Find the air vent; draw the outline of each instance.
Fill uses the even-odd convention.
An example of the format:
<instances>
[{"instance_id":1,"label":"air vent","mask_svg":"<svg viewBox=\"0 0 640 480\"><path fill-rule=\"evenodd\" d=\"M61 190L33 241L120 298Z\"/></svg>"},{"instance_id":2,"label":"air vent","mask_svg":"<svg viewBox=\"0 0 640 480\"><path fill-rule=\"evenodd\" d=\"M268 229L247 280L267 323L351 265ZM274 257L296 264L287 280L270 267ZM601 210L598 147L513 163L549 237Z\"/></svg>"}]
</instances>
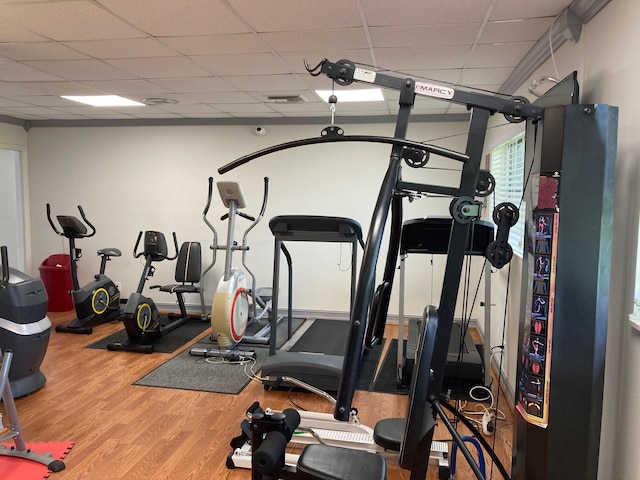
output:
<instances>
[{"instance_id":1,"label":"air vent","mask_svg":"<svg viewBox=\"0 0 640 480\"><path fill-rule=\"evenodd\" d=\"M173 99L157 97L151 97L147 98L144 98L142 102L146 105L151 106L158 105L162 105L177 104L178 102L177 100Z\"/></svg>"},{"instance_id":2,"label":"air vent","mask_svg":"<svg viewBox=\"0 0 640 480\"><path fill-rule=\"evenodd\" d=\"M306 103L308 100L301 95L279 95L277 96L267 96L268 101L272 103L288 104L299 103Z\"/></svg>"}]
</instances>

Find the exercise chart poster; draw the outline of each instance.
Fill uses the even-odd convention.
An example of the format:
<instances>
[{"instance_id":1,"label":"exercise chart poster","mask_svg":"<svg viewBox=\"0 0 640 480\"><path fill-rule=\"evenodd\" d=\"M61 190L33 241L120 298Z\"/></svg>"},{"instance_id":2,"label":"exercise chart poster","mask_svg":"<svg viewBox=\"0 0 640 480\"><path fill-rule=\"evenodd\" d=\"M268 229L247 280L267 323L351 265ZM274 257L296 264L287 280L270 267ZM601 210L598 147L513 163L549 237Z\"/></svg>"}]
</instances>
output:
<instances>
[{"instance_id":1,"label":"exercise chart poster","mask_svg":"<svg viewBox=\"0 0 640 480\"><path fill-rule=\"evenodd\" d=\"M555 273L559 214L553 210L535 210L534 215L534 258L531 299L525 324L525 333L523 337L520 374L518 381L516 408L528 422L542 427L548 426L549 396L549 384L551 360L554 307Z\"/></svg>"}]
</instances>

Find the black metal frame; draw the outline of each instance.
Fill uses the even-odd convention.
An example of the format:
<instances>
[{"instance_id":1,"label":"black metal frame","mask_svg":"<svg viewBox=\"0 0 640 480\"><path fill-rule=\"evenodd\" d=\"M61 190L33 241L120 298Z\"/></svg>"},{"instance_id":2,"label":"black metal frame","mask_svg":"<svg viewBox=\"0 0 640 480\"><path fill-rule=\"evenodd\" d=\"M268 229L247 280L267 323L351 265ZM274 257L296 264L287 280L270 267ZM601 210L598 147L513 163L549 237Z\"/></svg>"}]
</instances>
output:
<instances>
[{"instance_id":1,"label":"black metal frame","mask_svg":"<svg viewBox=\"0 0 640 480\"><path fill-rule=\"evenodd\" d=\"M385 225L391 209L392 228L386 265L396 261L399 249L402 220L402 191L410 190L419 193L446 193L467 201L472 207L478 183L483 148L489 117L495 113L501 113L510 121L541 120L544 110L529 104L526 99L463 91L417 82L410 78L401 78L360 69L348 61L330 62L325 59L313 69L307 68L312 75L324 74L339 84L348 85L358 80L400 91L394 138L369 136L347 137L331 135L281 144L240 158L220 168L218 173L224 173L259 157L296 146L344 141L384 142L392 144L389 163L372 216L354 300L350 314L350 328L334 415L337 420L348 421L359 372L361 354L375 279L375 267L379 256ZM424 383L426 398L438 398L442 388L447 355L470 223L475 218L472 214L469 218L457 218L452 227L441 295L437 315L436 339L430 364L433 376L416 380ZM471 110L466 152L462 154L405 139L411 110L417 95L425 95L465 105ZM405 148L417 149L462 162L462 170L458 188L446 188L424 184L402 182L401 167ZM388 305L388 295L377 308L375 332L383 331ZM387 292L391 291L395 268L386 268L383 280ZM402 468L412 468L421 456L415 451L401 462ZM432 429L420 443L429 448L432 437Z\"/></svg>"}]
</instances>

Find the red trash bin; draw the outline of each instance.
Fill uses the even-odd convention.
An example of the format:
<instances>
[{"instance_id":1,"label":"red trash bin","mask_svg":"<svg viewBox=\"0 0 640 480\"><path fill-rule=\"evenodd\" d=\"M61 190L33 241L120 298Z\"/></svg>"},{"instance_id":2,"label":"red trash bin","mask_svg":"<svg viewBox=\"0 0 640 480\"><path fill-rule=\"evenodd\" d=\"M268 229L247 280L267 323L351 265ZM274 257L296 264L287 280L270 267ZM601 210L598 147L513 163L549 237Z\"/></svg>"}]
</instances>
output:
<instances>
[{"instance_id":1,"label":"red trash bin","mask_svg":"<svg viewBox=\"0 0 640 480\"><path fill-rule=\"evenodd\" d=\"M62 312L69 311L74 309L73 301L70 293L73 289L73 285L71 275L71 262L69 254L53 254L43 261L39 268L40 276L44 284L48 297L48 304L47 311L54 312Z\"/></svg>"}]
</instances>

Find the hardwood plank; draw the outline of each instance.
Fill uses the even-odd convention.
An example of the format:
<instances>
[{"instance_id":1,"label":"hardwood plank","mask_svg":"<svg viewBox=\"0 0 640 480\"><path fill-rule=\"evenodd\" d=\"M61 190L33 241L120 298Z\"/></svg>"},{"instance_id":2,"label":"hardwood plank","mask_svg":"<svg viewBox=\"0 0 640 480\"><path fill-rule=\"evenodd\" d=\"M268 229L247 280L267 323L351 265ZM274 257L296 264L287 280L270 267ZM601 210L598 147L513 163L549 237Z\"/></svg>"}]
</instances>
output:
<instances>
[{"instance_id":1,"label":"hardwood plank","mask_svg":"<svg viewBox=\"0 0 640 480\"><path fill-rule=\"evenodd\" d=\"M301 392L265 391L258 382L251 382L240 395L231 395L137 386L132 383L176 354L154 353L150 355L91 349L83 347L122 328L121 322L114 322L96 327L92 336L62 334L52 331L49 347L42 368L48 380L44 388L16 401L26 441L74 441L75 445L65 460L67 470L51 475L51 480L140 479L250 479L250 471L226 469L226 459L231 450L228 442L239 433L239 425L246 409L254 400L275 409L292 408L291 400L307 409L332 413L332 406L321 397ZM378 419L405 416L407 396L357 391L353 403L358 408L362 422L372 427ZM500 422L496 437L488 438L509 470L510 465L512 412L507 409L508 421ZM399 468L396 459L389 457L389 480L407 480L410 473ZM459 456L456 478L464 480L474 478L463 457ZM69 322L73 313L49 313L53 324ZM438 424L434 438L447 441L451 439L443 426ZM429 471L427 479L437 479L437 468ZM386 335L395 337L394 325L389 325ZM503 399L500 403L506 407L510 403Z\"/></svg>"}]
</instances>

